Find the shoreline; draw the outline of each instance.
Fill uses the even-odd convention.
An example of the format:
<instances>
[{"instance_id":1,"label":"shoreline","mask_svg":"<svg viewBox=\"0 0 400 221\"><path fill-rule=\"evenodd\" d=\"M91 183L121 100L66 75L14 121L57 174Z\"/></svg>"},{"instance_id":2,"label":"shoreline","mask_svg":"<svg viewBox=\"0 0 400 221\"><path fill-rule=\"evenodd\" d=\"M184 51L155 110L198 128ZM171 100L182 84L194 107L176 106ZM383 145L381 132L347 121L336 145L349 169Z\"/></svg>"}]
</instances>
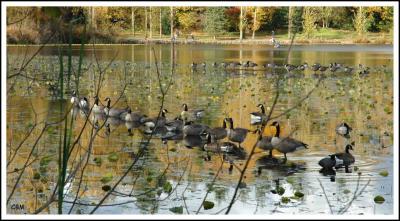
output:
<instances>
[{"instance_id":1,"label":"shoreline","mask_svg":"<svg viewBox=\"0 0 400 221\"><path fill-rule=\"evenodd\" d=\"M175 44L180 44L184 45L195 44L220 45L257 45L272 46L272 45L269 39L247 39L241 40L237 39L231 40L224 40L202 39L194 40L180 39L175 40ZM335 39L331 40L312 39L308 40L302 39L294 40L293 45L392 45L393 47L393 42L385 43L377 42L373 41L360 43L361 42L355 42L352 40L347 40L343 41ZM97 43L94 45L129 45L158 44L171 44L171 39L165 39L167 38L160 39L155 38L151 39L135 38L125 38L117 37L110 43ZM11 44L7 43L6 46L40 46L44 44ZM278 40L282 46L289 46L291 41L292 40ZM67 43L48 43L47 46L53 46L68 45ZM79 46L79 43L74 43L73 46ZM87 46L93 43L86 43Z\"/></svg>"}]
</instances>

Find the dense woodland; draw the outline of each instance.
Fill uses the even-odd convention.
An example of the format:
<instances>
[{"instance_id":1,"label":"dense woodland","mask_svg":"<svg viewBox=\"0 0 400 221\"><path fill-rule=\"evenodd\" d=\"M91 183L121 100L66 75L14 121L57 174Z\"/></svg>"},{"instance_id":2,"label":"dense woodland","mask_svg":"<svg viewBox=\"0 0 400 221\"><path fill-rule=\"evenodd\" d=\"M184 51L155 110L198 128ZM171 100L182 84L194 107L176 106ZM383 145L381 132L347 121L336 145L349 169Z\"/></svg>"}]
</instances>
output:
<instances>
[{"instance_id":1,"label":"dense woodland","mask_svg":"<svg viewBox=\"0 0 400 221\"><path fill-rule=\"evenodd\" d=\"M262 36L271 35L271 31L290 37L294 32L300 33L306 38L313 38L317 30L342 30L355 33L358 38L363 38L365 33L387 33L392 34L393 24L393 7L243 7L64 7L60 8L46 7L7 7L7 35L8 43L41 43L48 41L55 43L66 43L68 30L72 28L73 43L79 43L83 32L87 33L86 42L95 36L98 41L112 42L112 38L123 35L146 39L161 38L172 38L176 33L176 37L201 36L216 40L220 38L253 39ZM49 36L57 32L59 37L48 40Z\"/></svg>"}]
</instances>

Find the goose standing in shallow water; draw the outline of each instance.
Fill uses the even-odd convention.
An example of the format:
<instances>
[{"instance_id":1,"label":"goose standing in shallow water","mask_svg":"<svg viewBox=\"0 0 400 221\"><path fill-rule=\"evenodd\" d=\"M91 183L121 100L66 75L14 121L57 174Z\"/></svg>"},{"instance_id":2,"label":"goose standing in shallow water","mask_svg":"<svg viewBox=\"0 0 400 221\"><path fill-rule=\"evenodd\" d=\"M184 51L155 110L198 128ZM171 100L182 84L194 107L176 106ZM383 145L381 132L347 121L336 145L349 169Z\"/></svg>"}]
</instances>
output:
<instances>
[{"instance_id":1,"label":"goose standing in shallow water","mask_svg":"<svg viewBox=\"0 0 400 221\"><path fill-rule=\"evenodd\" d=\"M95 114L104 114L104 107L99 105L99 99L96 95L94 105L92 109L92 112Z\"/></svg>"},{"instance_id":2,"label":"goose standing in shallow water","mask_svg":"<svg viewBox=\"0 0 400 221\"><path fill-rule=\"evenodd\" d=\"M320 160L318 163L322 168L322 170L332 170L333 168L336 164L336 156L334 155L329 155L329 157L326 157Z\"/></svg>"},{"instance_id":3,"label":"goose standing in shallow water","mask_svg":"<svg viewBox=\"0 0 400 221\"><path fill-rule=\"evenodd\" d=\"M261 124L266 122L267 121L267 117L265 111L264 105L262 104L258 104L257 107L261 109L261 112L254 112L250 113L250 122L252 125L257 124Z\"/></svg>"},{"instance_id":4,"label":"goose standing in shallow water","mask_svg":"<svg viewBox=\"0 0 400 221\"><path fill-rule=\"evenodd\" d=\"M203 117L204 115L204 110L202 109L198 109L189 111L188 108L187 104L184 103L182 106L183 107L183 111L181 113L181 119L185 121L190 121L199 119Z\"/></svg>"},{"instance_id":5,"label":"goose standing in shallow water","mask_svg":"<svg viewBox=\"0 0 400 221\"><path fill-rule=\"evenodd\" d=\"M222 127L217 127L210 129L208 133L216 140L220 140L225 138L226 136L227 138L227 129L225 120L224 119ZM204 132L202 134L206 133L206 131L202 131Z\"/></svg>"},{"instance_id":6,"label":"goose standing in shallow water","mask_svg":"<svg viewBox=\"0 0 400 221\"><path fill-rule=\"evenodd\" d=\"M349 150L353 150L352 145L348 144L347 146L346 144L345 152L343 153L337 153L333 155L336 157L336 161L335 168L336 169L343 167L345 167L345 172L348 173L349 173L349 166L355 163L355 159L353 155L351 154Z\"/></svg>"},{"instance_id":7,"label":"goose standing in shallow water","mask_svg":"<svg viewBox=\"0 0 400 221\"><path fill-rule=\"evenodd\" d=\"M284 138L280 138L280 126L278 122L273 122L271 126L275 126L276 130L276 133L274 137L272 137L271 142L275 149L284 154L285 163L287 161L287 157L286 154L292 152L293 152L300 148L304 148L308 149L308 145L298 140L288 137Z\"/></svg>"},{"instance_id":8,"label":"goose standing in shallow water","mask_svg":"<svg viewBox=\"0 0 400 221\"><path fill-rule=\"evenodd\" d=\"M108 97L104 100L107 101L107 105L104 109L104 113L109 117L113 117L120 118L122 114L128 111L129 107L128 107L124 109L111 108L111 99Z\"/></svg>"},{"instance_id":9,"label":"goose standing in shallow water","mask_svg":"<svg viewBox=\"0 0 400 221\"><path fill-rule=\"evenodd\" d=\"M239 147L241 147L240 145L246 138L248 131L247 129L243 128L234 128L233 121L233 119L231 118L225 118L226 121L229 121L230 125L229 129L228 127L227 135L230 141L238 143Z\"/></svg>"},{"instance_id":10,"label":"goose standing in shallow water","mask_svg":"<svg viewBox=\"0 0 400 221\"><path fill-rule=\"evenodd\" d=\"M272 138L271 136L262 136L261 131L262 133L261 129L257 129L257 131L259 134L259 138L257 142L256 146L263 150L268 151L269 151L269 156L271 159L272 155L273 146L271 142Z\"/></svg>"}]
</instances>

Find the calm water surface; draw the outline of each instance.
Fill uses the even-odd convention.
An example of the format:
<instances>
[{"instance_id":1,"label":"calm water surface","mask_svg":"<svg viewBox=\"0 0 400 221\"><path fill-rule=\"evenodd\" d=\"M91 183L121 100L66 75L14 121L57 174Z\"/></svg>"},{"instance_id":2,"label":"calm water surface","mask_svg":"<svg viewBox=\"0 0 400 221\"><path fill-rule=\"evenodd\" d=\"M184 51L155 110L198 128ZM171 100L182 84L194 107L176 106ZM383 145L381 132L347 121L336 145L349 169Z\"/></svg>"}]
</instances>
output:
<instances>
[{"instance_id":1,"label":"calm water surface","mask_svg":"<svg viewBox=\"0 0 400 221\"><path fill-rule=\"evenodd\" d=\"M265 153L259 149L250 162L243 185L230 214L320 214L339 213L351 200L356 190L360 191L365 186L361 194L353 202L345 214L393 214L393 108L393 52L391 46L295 46L288 59L290 64L313 63L317 62L327 65L334 62L356 67L360 63L371 67L371 73L365 77L340 73L332 74L328 72L311 96L296 109L278 119L282 127L283 136L289 135L308 144L310 148L288 154L288 162L284 165L271 165ZM200 122L213 126L220 126L224 117L233 117L235 126L255 130L255 126L250 125L249 112L258 111L257 104L262 103L269 109L272 105L275 94L275 83L279 74L285 74L274 116L297 104L317 84L318 78L310 71L288 75L283 71L274 74L259 67L252 70L225 70L211 67L212 62L251 60L259 64L270 63L284 64L288 49L275 49L261 45L248 46L178 45L175 50L176 72L172 77L173 83L165 99L165 107L169 112L167 118L172 119L180 114L182 104L187 103L190 108L204 108L207 114ZM145 153L116 189L96 212L98 214L172 214L170 208L183 206L183 214L195 214L208 190L207 200L215 204L213 208L208 210L201 208L199 214L223 214L231 199L240 174L237 169L229 170L229 163L224 163L214 185L210 186L221 164L221 157L214 153L210 161L204 161L205 153L194 144L196 140L188 139L163 142L158 138L153 138ZM106 72L99 96L104 105L105 97L110 97L113 103L118 99L126 82L125 93L114 106L123 108L127 106L151 116L156 116L160 105L160 95L153 55L150 45L106 45L86 48L79 88L80 95L89 97L92 105L99 75L99 67L104 68L113 60ZM8 162L35 122L58 121L67 108L60 112L60 103L69 105L70 95L66 94L64 100L55 99L48 84L59 75L58 48L48 46L27 67L26 74L37 77L40 81L18 77L7 80L7 156ZM127 130L131 125L109 119L111 134L102 128L95 139L88 164L82 177L79 205L74 206L72 213L89 213L93 207L106 193L102 188L116 183L132 162L145 137L139 128L134 128L132 137ZM41 137L33 154L34 161L29 163L13 196L10 203L23 203L26 209L22 212L8 208L9 213L31 213L45 203L56 185L59 133L62 123L48 128ZM344 145L355 141L353 154L356 160L351 173L346 173L342 170L336 171L335 180L319 172L318 161L329 154L344 151ZM7 168L7 190L9 195L19 174L16 170L22 168L43 126L36 126ZM158 59L162 77L170 75L172 51L170 45L154 45L154 52ZM37 47L28 48L9 46L8 51L8 71L12 71L20 65L25 53L31 54ZM69 169L75 166L79 159L86 153L92 131L91 126L87 126L71 157ZM63 212L68 213L79 185L80 169L76 178L66 185L65 191L66 197ZM349 123L353 129L349 140L336 136L335 127L343 121ZM73 127L73 138L78 136L85 122L85 116L77 112ZM257 136L250 133L242 145L249 154ZM208 66L204 71L200 68L194 72L190 69L191 62L206 62ZM283 195L273 194L276 178L285 190ZM79 53L79 45L72 49L75 72ZM383 204L374 204L374 198L377 194L386 198ZM57 203L53 203L44 213L57 213ZM235 164L242 168L246 160L234 159ZM167 193L166 183L170 183L173 189L172 194ZM274 130L268 126L264 134L272 135ZM296 191L304 193L302 198L293 197ZM274 157L280 159L284 156L274 151ZM291 202L283 203L281 197L288 197ZM383 171L388 171L388 176L379 175ZM167 84L169 79L163 79L163 84Z\"/></svg>"}]
</instances>

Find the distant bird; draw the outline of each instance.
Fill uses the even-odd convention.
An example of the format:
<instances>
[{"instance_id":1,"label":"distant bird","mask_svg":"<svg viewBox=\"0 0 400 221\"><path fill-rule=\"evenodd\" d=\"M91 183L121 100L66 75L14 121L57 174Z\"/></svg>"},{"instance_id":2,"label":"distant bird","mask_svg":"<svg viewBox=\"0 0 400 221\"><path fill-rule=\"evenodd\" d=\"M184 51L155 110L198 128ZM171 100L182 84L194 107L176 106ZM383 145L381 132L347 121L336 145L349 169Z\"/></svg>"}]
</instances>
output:
<instances>
[{"instance_id":1,"label":"distant bird","mask_svg":"<svg viewBox=\"0 0 400 221\"><path fill-rule=\"evenodd\" d=\"M359 72L359 75L364 76L368 75L370 73L369 69L371 68L367 67L365 69Z\"/></svg>"},{"instance_id":2,"label":"distant bird","mask_svg":"<svg viewBox=\"0 0 400 221\"><path fill-rule=\"evenodd\" d=\"M218 66L217 62L213 62L212 66L213 68L217 68Z\"/></svg>"},{"instance_id":3,"label":"distant bird","mask_svg":"<svg viewBox=\"0 0 400 221\"><path fill-rule=\"evenodd\" d=\"M286 70L290 73L291 71L296 69L296 66L289 64L285 64L285 66L284 66Z\"/></svg>"},{"instance_id":4,"label":"distant bird","mask_svg":"<svg viewBox=\"0 0 400 221\"><path fill-rule=\"evenodd\" d=\"M196 70L197 68L197 64L193 62L192 62L191 66L192 70Z\"/></svg>"},{"instance_id":5,"label":"distant bird","mask_svg":"<svg viewBox=\"0 0 400 221\"><path fill-rule=\"evenodd\" d=\"M228 64L226 62L222 62L220 65L225 69L227 68Z\"/></svg>"},{"instance_id":6,"label":"distant bird","mask_svg":"<svg viewBox=\"0 0 400 221\"><path fill-rule=\"evenodd\" d=\"M232 62L228 65L232 68L236 68L242 65L241 64L240 62Z\"/></svg>"},{"instance_id":7,"label":"distant bird","mask_svg":"<svg viewBox=\"0 0 400 221\"><path fill-rule=\"evenodd\" d=\"M321 66L319 63L316 63L311 66L311 70L314 71L315 74L317 70L318 71Z\"/></svg>"},{"instance_id":8,"label":"distant bird","mask_svg":"<svg viewBox=\"0 0 400 221\"><path fill-rule=\"evenodd\" d=\"M351 154L349 150L353 150L353 149L352 145L348 144L347 146L346 144L345 152L343 153L337 153L333 155L336 157L336 161L335 168L336 169L343 167L345 167L345 170L347 174L349 171L349 166L355 163L355 159L353 155Z\"/></svg>"},{"instance_id":9,"label":"distant bird","mask_svg":"<svg viewBox=\"0 0 400 221\"><path fill-rule=\"evenodd\" d=\"M202 63L201 64L202 68L205 69L206 67L206 63L204 62Z\"/></svg>"},{"instance_id":10,"label":"distant bird","mask_svg":"<svg viewBox=\"0 0 400 221\"><path fill-rule=\"evenodd\" d=\"M346 123L345 122L341 123L341 124L337 126L335 130L337 134L346 138L350 138L350 133L352 130L352 128Z\"/></svg>"},{"instance_id":11,"label":"distant bird","mask_svg":"<svg viewBox=\"0 0 400 221\"><path fill-rule=\"evenodd\" d=\"M349 74L352 73L353 69L352 67L345 66L344 68L344 72Z\"/></svg>"},{"instance_id":12,"label":"distant bird","mask_svg":"<svg viewBox=\"0 0 400 221\"><path fill-rule=\"evenodd\" d=\"M275 122L272 123L272 126L275 126L276 130L276 134L272 137L271 142L275 149L284 154L285 161L287 161L287 159L286 154L292 152L293 152L300 148L304 148L308 149L308 145L302 142L292 138L288 137L284 138L280 138L280 127L279 123L275 121Z\"/></svg>"},{"instance_id":13,"label":"distant bird","mask_svg":"<svg viewBox=\"0 0 400 221\"><path fill-rule=\"evenodd\" d=\"M297 68L298 70L303 71L308 68L308 63L306 63L299 65Z\"/></svg>"},{"instance_id":14,"label":"distant bird","mask_svg":"<svg viewBox=\"0 0 400 221\"><path fill-rule=\"evenodd\" d=\"M319 70L321 73L322 74L329 68L326 66L321 66L320 65Z\"/></svg>"},{"instance_id":15,"label":"distant bird","mask_svg":"<svg viewBox=\"0 0 400 221\"><path fill-rule=\"evenodd\" d=\"M333 73L337 71L340 67L337 66L331 63L330 62L329 69L329 70Z\"/></svg>"}]
</instances>

